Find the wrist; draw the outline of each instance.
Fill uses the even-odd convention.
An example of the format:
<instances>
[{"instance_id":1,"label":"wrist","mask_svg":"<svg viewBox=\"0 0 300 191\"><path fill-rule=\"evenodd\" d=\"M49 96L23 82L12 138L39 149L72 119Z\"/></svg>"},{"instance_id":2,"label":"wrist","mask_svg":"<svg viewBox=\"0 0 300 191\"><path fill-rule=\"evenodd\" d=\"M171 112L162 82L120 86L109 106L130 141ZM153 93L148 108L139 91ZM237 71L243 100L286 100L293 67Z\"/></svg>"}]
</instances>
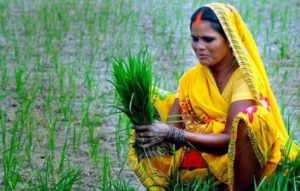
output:
<instances>
[{"instance_id":1,"label":"wrist","mask_svg":"<svg viewBox=\"0 0 300 191\"><path fill-rule=\"evenodd\" d=\"M185 143L185 141L184 130L171 126L169 126L169 130L167 138L170 142L175 144L179 144L181 145Z\"/></svg>"}]
</instances>

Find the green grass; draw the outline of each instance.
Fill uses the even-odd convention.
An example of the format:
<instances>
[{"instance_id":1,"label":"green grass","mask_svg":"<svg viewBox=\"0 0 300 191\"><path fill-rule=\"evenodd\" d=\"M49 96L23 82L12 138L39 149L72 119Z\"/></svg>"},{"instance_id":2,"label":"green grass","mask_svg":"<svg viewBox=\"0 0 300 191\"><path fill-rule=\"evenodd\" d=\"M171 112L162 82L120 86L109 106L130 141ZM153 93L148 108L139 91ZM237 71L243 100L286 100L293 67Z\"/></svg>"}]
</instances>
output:
<instances>
[{"instance_id":1,"label":"green grass","mask_svg":"<svg viewBox=\"0 0 300 191\"><path fill-rule=\"evenodd\" d=\"M126 60L126 51L131 50L134 54L146 48L153 61L153 73L159 77L160 87L175 92L177 84L184 71L197 62L190 46L189 21L192 12L200 6L210 1L174 0L170 1L156 0L143 2L138 0L117 0L112 3L108 0L91 1L75 0L34 0L1 0L0 5L0 153L0 190L99 190L107 185L106 190L135 190L141 188L137 180L127 166L128 140L131 122L122 115L116 115L110 106L115 103L113 86L106 80L111 79L114 59L122 56ZM300 29L296 22L299 10L296 0L285 2L266 0L253 2L249 0L243 1L231 0L226 2L236 6L256 39L269 75L271 84L287 125L294 138L300 140L299 127L300 92L298 87L299 81L300 53L298 48L300 43L299 33ZM259 189L274 188L274 185L298 185L298 175L291 174L287 177L279 176L266 185L261 185ZM105 173L111 175L111 179L103 177L103 163L110 164Z\"/></svg>"},{"instance_id":2,"label":"green grass","mask_svg":"<svg viewBox=\"0 0 300 191\"><path fill-rule=\"evenodd\" d=\"M290 190L294 191L299 190L300 186L300 152L294 161L290 161L288 158L288 151L285 157L284 155L283 161L279 163L279 165L274 173L268 178L263 178L259 184L254 186L256 191L271 190L277 190L290 191ZM286 147L287 151L290 146L290 142L289 142Z\"/></svg>"}]
</instances>

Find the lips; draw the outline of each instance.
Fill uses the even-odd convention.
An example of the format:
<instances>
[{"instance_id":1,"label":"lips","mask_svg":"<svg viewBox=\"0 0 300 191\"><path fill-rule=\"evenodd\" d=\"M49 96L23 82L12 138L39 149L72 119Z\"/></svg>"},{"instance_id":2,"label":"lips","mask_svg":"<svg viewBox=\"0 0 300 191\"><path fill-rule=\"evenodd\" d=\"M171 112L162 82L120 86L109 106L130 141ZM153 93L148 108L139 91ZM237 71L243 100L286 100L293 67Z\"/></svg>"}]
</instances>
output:
<instances>
[{"instance_id":1,"label":"lips","mask_svg":"<svg viewBox=\"0 0 300 191\"><path fill-rule=\"evenodd\" d=\"M200 59L204 59L208 57L208 55L204 54L197 54L198 58Z\"/></svg>"}]
</instances>

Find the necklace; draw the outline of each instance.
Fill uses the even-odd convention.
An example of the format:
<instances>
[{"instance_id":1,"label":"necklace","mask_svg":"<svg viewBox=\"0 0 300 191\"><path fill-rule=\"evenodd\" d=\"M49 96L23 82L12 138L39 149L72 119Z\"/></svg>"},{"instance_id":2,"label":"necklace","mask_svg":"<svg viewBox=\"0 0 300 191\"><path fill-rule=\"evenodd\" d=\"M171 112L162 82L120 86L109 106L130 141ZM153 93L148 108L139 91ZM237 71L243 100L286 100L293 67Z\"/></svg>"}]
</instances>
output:
<instances>
[{"instance_id":1,"label":"necklace","mask_svg":"<svg viewBox=\"0 0 300 191\"><path fill-rule=\"evenodd\" d=\"M217 80L216 82L219 90L221 90L221 88L224 82L225 78L234 67L235 63L236 60L234 58L233 60L230 65L230 66L224 74L221 80L220 79L220 83L217 83Z\"/></svg>"}]
</instances>

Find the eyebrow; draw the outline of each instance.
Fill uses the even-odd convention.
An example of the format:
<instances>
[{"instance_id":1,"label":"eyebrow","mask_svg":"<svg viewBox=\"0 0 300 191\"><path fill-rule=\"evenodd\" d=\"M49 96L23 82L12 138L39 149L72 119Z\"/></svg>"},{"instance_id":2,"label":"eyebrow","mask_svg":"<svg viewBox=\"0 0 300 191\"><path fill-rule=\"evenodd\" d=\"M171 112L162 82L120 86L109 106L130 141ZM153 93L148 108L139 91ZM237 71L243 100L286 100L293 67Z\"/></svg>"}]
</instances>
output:
<instances>
[{"instance_id":1,"label":"eyebrow","mask_svg":"<svg viewBox=\"0 0 300 191\"><path fill-rule=\"evenodd\" d=\"M195 38L193 37L199 38L203 38L201 39L206 38L216 38L214 36L210 36L206 35L200 37L199 35L195 35L191 34L191 37Z\"/></svg>"}]
</instances>

